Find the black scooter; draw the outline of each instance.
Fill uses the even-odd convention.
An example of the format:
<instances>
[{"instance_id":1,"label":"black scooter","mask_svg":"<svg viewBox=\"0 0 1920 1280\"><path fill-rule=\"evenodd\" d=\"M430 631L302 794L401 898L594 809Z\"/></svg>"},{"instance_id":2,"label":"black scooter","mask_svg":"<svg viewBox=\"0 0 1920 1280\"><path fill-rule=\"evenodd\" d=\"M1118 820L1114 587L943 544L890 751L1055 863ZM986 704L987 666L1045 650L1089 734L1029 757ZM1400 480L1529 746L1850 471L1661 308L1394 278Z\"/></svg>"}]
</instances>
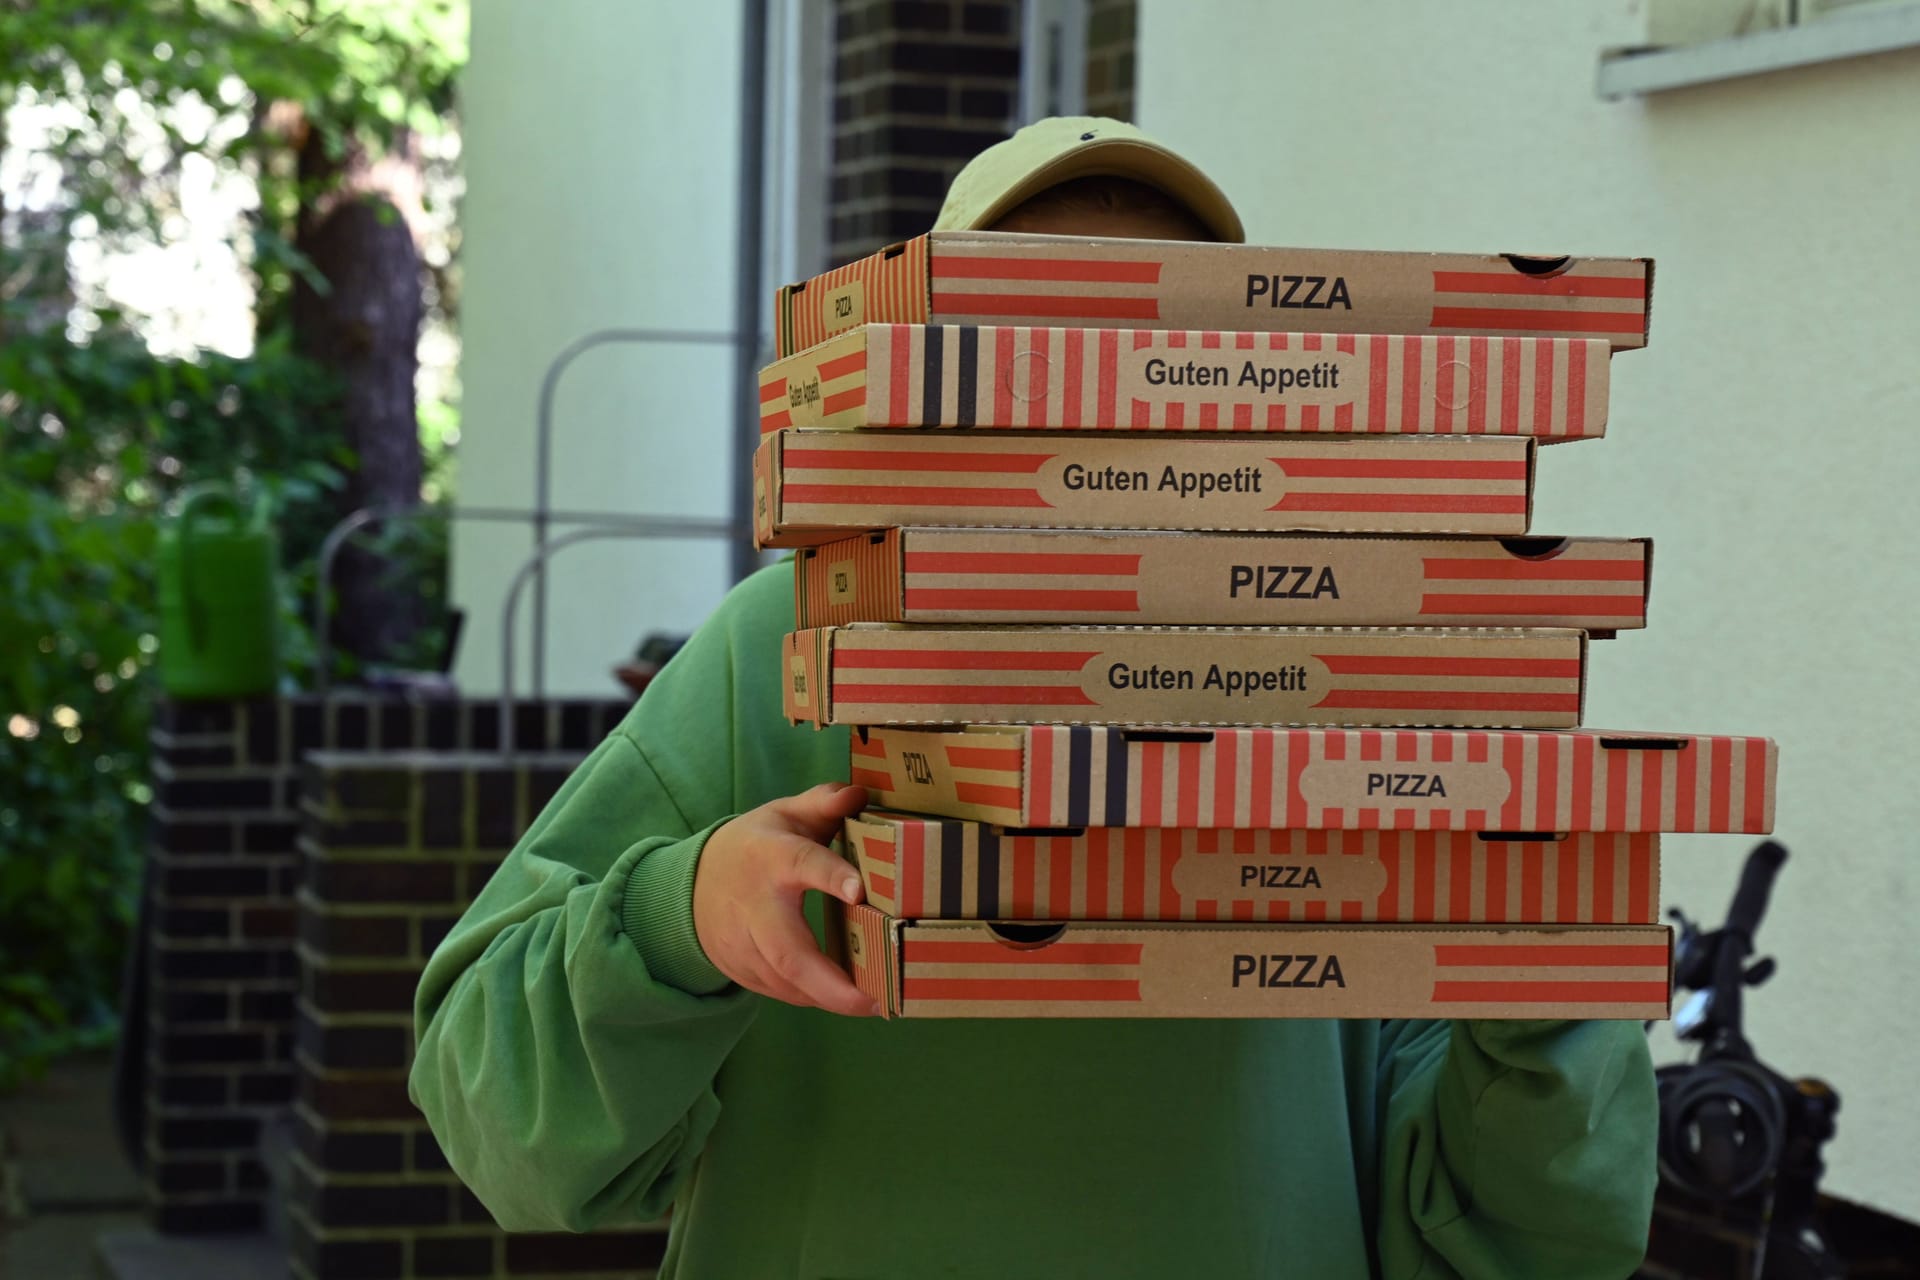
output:
<instances>
[{"instance_id":1,"label":"black scooter","mask_svg":"<svg viewBox=\"0 0 1920 1280\"><path fill-rule=\"evenodd\" d=\"M1768 840L1750 852L1724 926L1706 933L1677 909L1668 913L1679 925L1674 984L1692 992L1677 1008L1672 1022L1678 1038L1702 1045L1695 1062L1665 1066L1656 1071L1660 1098L1659 1169L1663 1183L1702 1200L1753 1212L1757 1243L1748 1280L1842 1280L1847 1271L1820 1228L1816 1215L1817 1187L1824 1170L1821 1149L1835 1135L1839 1096L1825 1081L1809 1078L1790 1080L1759 1061L1743 1032L1742 989L1762 985L1776 970L1771 957L1748 963L1774 880L1788 856L1785 847Z\"/></svg>"}]
</instances>

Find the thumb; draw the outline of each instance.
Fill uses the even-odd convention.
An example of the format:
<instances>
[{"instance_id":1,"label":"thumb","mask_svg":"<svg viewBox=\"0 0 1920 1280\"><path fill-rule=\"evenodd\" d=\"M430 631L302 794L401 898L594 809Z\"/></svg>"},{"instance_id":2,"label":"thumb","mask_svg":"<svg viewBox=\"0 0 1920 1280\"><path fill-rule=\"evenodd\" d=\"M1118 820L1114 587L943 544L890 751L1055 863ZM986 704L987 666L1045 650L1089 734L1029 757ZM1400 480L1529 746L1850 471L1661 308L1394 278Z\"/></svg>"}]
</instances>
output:
<instances>
[{"instance_id":1,"label":"thumb","mask_svg":"<svg viewBox=\"0 0 1920 1280\"><path fill-rule=\"evenodd\" d=\"M820 844L828 844L839 836L844 820L860 812L867 802L865 787L842 783L823 783L797 795L774 801L772 806L795 831Z\"/></svg>"}]
</instances>

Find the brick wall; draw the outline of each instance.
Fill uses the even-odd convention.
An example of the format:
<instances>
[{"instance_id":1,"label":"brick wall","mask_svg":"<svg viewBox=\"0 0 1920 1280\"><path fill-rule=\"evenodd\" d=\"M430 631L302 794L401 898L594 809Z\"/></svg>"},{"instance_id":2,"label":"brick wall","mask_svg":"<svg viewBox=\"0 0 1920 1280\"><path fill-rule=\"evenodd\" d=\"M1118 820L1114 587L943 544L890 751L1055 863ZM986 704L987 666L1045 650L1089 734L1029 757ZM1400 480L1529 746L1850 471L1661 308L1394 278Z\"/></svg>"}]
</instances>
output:
<instances>
[{"instance_id":1,"label":"brick wall","mask_svg":"<svg viewBox=\"0 0 1920 1280\"><path fill-rule=\"evenodd\" d=\"M1016 114L1020 71L1019 0L835 0L834 79L828 232L830 258L836 265L929 229L953 175L971 156L1009 134Z\"/></svg>"},{"instance_id":2,"label":"brick wall","mask_svg":"<svg viewBox=\"0 0 1920 1280\"><path fill-rule=\"evenodd\" d=\"M1085 90L1087 114L1132 121L1134 115L1135 57L1135 35L1137 16L1137 0L1088 0L1087 13Z\"/></svg>"},{"instance_id":3,"label":"brick wall","mask_svg":"<svg viewBox=\"0 0 1920 1280\"><path fill-rule=\"evenodd\" d=\"M147 1008L144 1119L148 1198L157 1228L169 1232L245 1231L262 1226L271 1194L260 1156L263 1125L284 1114L294 1097L295 996L298 982L295 936L302 757L319 747L369 751L493 749L499 740L498 710L492 703L419 705L345 697L324 705L313 699L162 705L152 731L154 795L148 874ZM519 706L516 731L524 748L585 751L625 712L624 704L582 701Z\"/></svg>"},{"instance_id":4,"label":"brick wall","mask_svg":"<svg viewBox=\"0 0 1920 1280\"><path fill-rule=\"evenodd\" d=\"M297 1006L297 1146L290 1209L296 1275L305 1280L396 1280L413 1276L534 1277L634 1276L657 1265L664 1249L664 1229L589 1235L506 1235L452 1173L405 1090L412 1054L411 999L425 959L579 759L573 754L515 757L412 754L381 756L324 753L313 756L304 789L306 826L301 842L303 884L298 897L301 985Z\"/></svg>"}]
</instances>

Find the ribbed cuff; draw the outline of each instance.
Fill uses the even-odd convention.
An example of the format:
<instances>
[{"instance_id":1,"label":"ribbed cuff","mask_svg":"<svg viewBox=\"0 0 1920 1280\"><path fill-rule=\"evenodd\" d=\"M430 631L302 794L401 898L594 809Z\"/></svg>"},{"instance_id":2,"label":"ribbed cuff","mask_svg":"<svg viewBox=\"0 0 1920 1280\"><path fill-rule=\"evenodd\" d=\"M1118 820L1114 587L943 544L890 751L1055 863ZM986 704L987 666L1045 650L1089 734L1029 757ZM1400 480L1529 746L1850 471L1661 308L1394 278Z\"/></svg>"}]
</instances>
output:
<instances>
[{"instance_id":1,"label":"ribbed cuff","mask_svg":"<svg viewBox=\"0 0 1920 1280\"><path fill-rule=\"evenodd\" d=\"M699 942L692 912L693 888L700 853L714 826L672 845L658 848L640 858L628 875L622 906L622 928L636 947L652 978L692 995L713 995L730 985L730 979L711 964Z\"/></svg>"}]
</instances>

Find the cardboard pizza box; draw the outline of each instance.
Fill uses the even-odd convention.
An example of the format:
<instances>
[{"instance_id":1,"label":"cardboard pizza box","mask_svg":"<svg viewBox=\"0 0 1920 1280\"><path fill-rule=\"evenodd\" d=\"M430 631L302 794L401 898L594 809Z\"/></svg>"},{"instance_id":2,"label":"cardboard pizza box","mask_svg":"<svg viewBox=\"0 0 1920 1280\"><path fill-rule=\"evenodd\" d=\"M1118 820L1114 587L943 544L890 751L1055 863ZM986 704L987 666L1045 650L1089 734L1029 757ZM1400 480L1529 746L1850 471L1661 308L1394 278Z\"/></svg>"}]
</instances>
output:
<instances>
[{"instance_id":1,"label":"cardboard pizza box","mask_svg":"<svg viewBox=\"0 0 1920 1280\"><path fill-rule=\"evenodd\" d=\"M1653 924L1659 921L1659 837L1653 834L1586 833L1513 840L1459 831L1073 827L1016 828L871 810L846 822L842 847L861 873L867 903L890 916L919 919L1284 921L1303 922Z\"/></svg>"},{"instance_id":2,"label":"cardboard pizza box","mask_svg":"<svg viewBox=\"0 0 1920 1280\"><path fill-rule=\"evenodd\" d=\"M1452 729L1356 730L1337 728L1168 729L1049 725L976 725L961 729L874 727L856 731L851 742L851 779L867 788L873 803L887 808L1022 827L1080 826L1459 830L1509 833L1600 832L1716 832L1767 835L1773 827L1777 750L1766 737Z\"/></svg>"},{"instance_id":3,"label":"cardboard pizza box","mask_svg":"<svg viewBox=\"0 0 1920 1280\"><path fill-rule=\"evenodd\" d=\"M922 723L1261 725L1299 724L1569 726L1579 723L1587 644L1580 631L1559 629L1382 629L1102 627L944 629L856 624L790 633L786 639L784 697L788 719L817 725Z\"/></svg>"},{"instance_id":4,"label":"cardboard pizza box","mask_svg":"<svg viewBox=\"0 0 1920 1280\"><path fill-rule=\"evenodd\" d=\"M946 230L922 235L803 282L782 287L775 296L777 355L788 356L861 324L1048 324L1080 329L1129 328L1519 336L1603 340L1616 350L1646 345L1653 278L1652 260L1558 255L1386 252Z\"/></svg>"},{"instance_id":5,"label":"cardboard pizza box","mask_svg":"<svg viewBox=\"0 0 1920 1280\"><path fill-rule=\"evenodd\" d=\"M1068 922L1046 923L894 919L868 906L831 906L829 944L858 987L890 1017L1129 1017L1665 1019L1670 1011L1671 933L1665 926L1443 926Z\"/></svg>"},{"instance_id":6,"label":"cardboard pizza box","mask_svg":"<svg viewBox=\"0 0 1920 1280\"><path fill-rule=\"evenodd\" d=\"M1387 335L866 324L764 367L758 380L762 432L794 427L1143 430L1198 433L1477 434L1533 436L1543 443L1601 437L1606 425L1610 349L1599 340Z\"/></svg>"},{"instance_id":7,"label":"cardboard pizza box","mask_svg":"<svg viewBox=\"0 0 1920 1280\"><path fill-rule=\"evenodd\" d=\"M795 568L796 614L800 628L866 622L953 624L1075 624L1298 626L1565 626L1602 634L1645 626L1652 548L1650 540L1534 537L1510 539L1368 535L1249 534L1169 531L1086 531L909 527L861 535L797 552Z\"/></svg>"},{"instance_id":8,"label":"cardboard pizza box","mask_svg":"<svg viewBox=\"0 0 1920 1280\"><path fill-rule=\"evenodd\" d=\"M1525 534L1530 514L1534 445L1530 439L1493 437L1237 437L1152 433L857 432L788 429L765 436L754 458L755 537L761 548L813 545L873 529L905 525L1151 529Z\"/></svg>"}]
</instances>

